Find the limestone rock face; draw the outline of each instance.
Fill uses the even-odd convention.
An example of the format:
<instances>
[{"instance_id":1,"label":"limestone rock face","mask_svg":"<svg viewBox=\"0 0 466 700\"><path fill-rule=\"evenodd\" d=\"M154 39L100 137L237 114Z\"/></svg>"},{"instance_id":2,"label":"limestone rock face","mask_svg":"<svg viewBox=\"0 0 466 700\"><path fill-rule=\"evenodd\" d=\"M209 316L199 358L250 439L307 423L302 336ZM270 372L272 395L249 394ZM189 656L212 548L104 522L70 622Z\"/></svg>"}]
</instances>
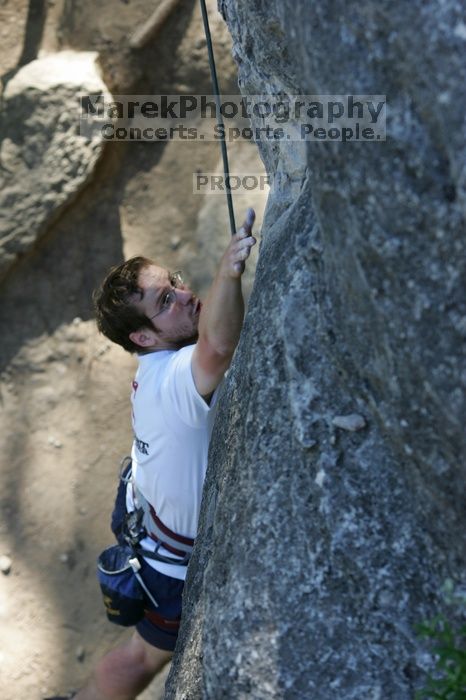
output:
<instances>
[{"instance_id":1,"label":"limestone rock face","mask_svg":"<svg viewBox=\"0 0 466 700\"><path fill-rule=\"evenodd\" d=\"M241 87L245 94L386 94L388 108L387 141L376 143L260 143L262 158L279 185L270 197L263 229L256 279L242 336L227 383L213 437L198 540L189 570L181 635L165 697L343 700L411 700L431 660L415 634L414 625L442 609L442 586L448 578L458 585L465 570L465 397L466 281L464 217L466 211L464 121L466 110L466 31L459 2L409 2L312 3L305 0L222 0L220 6L232 34Z\"/></svg>"},{"instance_id":2,"label":"limestone rock face","mask_svg":"<svg viewBox=\"0 0 466 700\"><path fill-rule=\"evenodd\" d=\"M20 69L8 83L4 92L1 119L0 168L0 276L4 275L18 257L26 253L56 218L63 208L73 200L90 178L103 149L102 141L98 135L80 135L79 94L102 93L110 98L108 91L98 73L95 61L98 54L91 52L62 51L33 61Z\"/></svg>"}]
</instances>

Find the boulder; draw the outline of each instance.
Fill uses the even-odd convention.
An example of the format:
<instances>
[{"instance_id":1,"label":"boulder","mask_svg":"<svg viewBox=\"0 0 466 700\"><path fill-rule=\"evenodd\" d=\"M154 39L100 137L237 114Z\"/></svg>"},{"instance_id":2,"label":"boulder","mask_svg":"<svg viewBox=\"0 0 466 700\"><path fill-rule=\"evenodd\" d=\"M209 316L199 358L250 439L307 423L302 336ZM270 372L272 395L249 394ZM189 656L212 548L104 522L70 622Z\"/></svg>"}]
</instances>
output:
<instances>
[{"instance_id":1,"label":"boulder","mask_svg":"<svg viewBox=\"0 0 466 700\"><path fill-rule=\"evenodd\" d=\"M61 51L35 60L20 69L8 83L4 91L1 116L2 136L0 147L0 277L4 275L15 261L30 249L62 211L77 195L90 179L103 150L102 140L97 130L89 129L81 134L80 121L80 94L102 93L110 100L110 96L98 72L96 64L97 53L92 52Z\"/></svg>"},{"instance_id":2,"label":"boulder","mask_svg":"<svg viewBox=\"0 0 466 700\"><path fill-rule=\"evenodd\" d=\"M221 0L220 6L233 37L240 85L244 94L317 95L387 95L387 140L376 142L260 142L260 153L275 184L268 202L255 282L242 335L224 390L212 440L198 538L188 573L180 638L166 689L166 698L217 700L224 698L343 700L411 700L432 661L414 627L445 608L442 592L445 581L461 584L466 565L464 490L466 464L465 389L466 288L464 219L466 162L464 140L466 97L465 30L456 1L414 0L408 4L363 0L357 4L278 0L263 3L244 0Z\"/></svg>"}]
</instances>

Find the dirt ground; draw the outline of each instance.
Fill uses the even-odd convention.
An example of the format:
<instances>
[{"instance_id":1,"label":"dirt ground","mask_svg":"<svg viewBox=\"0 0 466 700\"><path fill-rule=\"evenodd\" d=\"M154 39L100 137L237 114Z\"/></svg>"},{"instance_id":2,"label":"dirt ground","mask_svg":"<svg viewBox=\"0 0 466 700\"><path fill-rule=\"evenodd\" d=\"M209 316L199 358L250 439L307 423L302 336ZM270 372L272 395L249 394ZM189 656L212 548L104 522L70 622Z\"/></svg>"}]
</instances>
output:
<instances>
[{"instance_id":1,"label":"dirt ground","mask_svg":"<svg viewBox=\"0 0 466 700\"><path fill-rule=\"evenodd\" d=\"M208 285L219 254L228 239L228 220L223 199L192 195L192 174L197 168L208 172L220 167L218 144L172 142L168 144L114 144L108 147L92 181L37 245L12 271L0 287L1 302L0 391L1 429L0 598L0 697L4 700L33 700L81 686L98 656L128 633L106 622L95 573L96 556L112 539L109 520L120 461L131 447L129 391L136 360L98 335L92 315L91 294L108 267L137 252L155 257L173 269L182 269L201 295ZM148 94L173 93L182 89L211 93L199 7L193 0L180 0L179 8L166 24L160 37L135 57L127 48L127 34L147 17L153 4L146 0L83 2L55 0L38 4L43 14L27 21L27 3L22 0L0 2L0 72L4 76L14 69L22 55L31 61L39 51L51 52L66 47L100 51L105 79L114 91ZM236 90L236 72L229 53L229 37L213 2L209 2L223 91ZM253 173L263 170L254 145L243 144L231 147L232 167ZM236 198L237 216L251 204L257 209L259 231L267 191ZM140 697L151 700L162 696L165 673Z\"/></svg>"}]
</instances>

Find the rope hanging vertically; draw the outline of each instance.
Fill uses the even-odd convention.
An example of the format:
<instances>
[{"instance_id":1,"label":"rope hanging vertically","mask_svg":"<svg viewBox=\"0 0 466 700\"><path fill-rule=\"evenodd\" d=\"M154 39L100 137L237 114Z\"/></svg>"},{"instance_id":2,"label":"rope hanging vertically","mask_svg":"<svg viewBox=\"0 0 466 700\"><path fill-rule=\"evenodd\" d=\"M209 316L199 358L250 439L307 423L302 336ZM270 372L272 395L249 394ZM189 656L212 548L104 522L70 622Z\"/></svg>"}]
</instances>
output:
<instances>
[{"instance_id":1,"label":"rope hanging vertically","mask_svg":"<svg viewBox=\"0 0 466 700\"><path fill-rule=\"evenodd\" d=\"M225 138L225 131L221 108L220 94L213 50L207 10L205 0L200 0L206 38L211 75L217 111L217 122L219 131L222 136L220 143L221 147L225 179L226 193L230 223L231 235L236 234L236 229L230 181L229 170L228 156Z\"/></svg>"}]
</instances>

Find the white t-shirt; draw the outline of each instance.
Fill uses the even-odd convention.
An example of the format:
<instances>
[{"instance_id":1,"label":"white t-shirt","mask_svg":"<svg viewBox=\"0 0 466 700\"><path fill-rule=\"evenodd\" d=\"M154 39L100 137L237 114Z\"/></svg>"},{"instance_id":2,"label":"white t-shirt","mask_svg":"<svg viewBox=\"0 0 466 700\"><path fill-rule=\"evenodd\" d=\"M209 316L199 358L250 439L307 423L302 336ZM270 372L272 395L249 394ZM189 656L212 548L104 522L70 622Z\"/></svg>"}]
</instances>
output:
<instances>
[{"instance_id":1,"label":"white t-shirt","mask_svg":"<svg viewBox=\"0 0 466 700\"><path fill-rule=\"evenodd\" d=\"M211 433L216 411L217 389L208 405L195 388L191 365L194 344L175 351L161 351L139 356L139 366L133 383L132 398L132 415L134 438L131 456L134 476L137 488L152 506L162 522L175 533L191 538L196 536ZM163 574L185 580L186 567L147 559L148 563ZM155 543L148 537L142 541L141 546L154 551ZM133 507L131 489L127 489L127 506L130 511ZM173 554L161 547L160 554L174 558Z\"/></svg>"}]
</instances>

